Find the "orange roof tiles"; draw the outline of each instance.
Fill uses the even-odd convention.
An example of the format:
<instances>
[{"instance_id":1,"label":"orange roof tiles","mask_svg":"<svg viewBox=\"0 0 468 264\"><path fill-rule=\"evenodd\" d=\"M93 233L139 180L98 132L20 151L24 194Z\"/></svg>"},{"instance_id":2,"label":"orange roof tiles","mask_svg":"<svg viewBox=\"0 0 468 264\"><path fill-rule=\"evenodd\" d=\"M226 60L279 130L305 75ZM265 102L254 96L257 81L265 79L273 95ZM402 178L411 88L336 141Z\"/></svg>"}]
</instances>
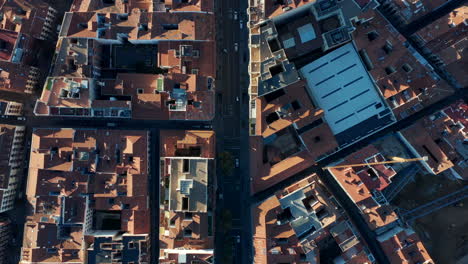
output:
<instances>
[{"instance_id":1,"label":"orange roof tiles","mask_svg":"<svg viewBox=\"0 0 468 264\"><path fill-rule=\"evenodd\" d=\"M129 15L124 15L112 13L80 12L66 13L64 21L65 26L62 30L62 36L71 37L96 38L115 39L121 34L125 34L130 40L150 40L154 39L167 40L214 40L214 15L205 13L179 12L167 13L169 12L156 12L152 13L142 12L138 9L133 9ZM146 26L141 27L142 23Z\"/></svg>"},{"instance_id":2,"label":"orange roof tiles","mask_svg":"<svg viewBox=\"0 0 468 264\"><path fill-rule=\"evenodd\" d=\"M466 163L466 152L463 145L467 138L468 126L467 117L468 107L464 102L460 101L453 104L439 112L424 118L405 130L401 131L403 135L420 155L429 157L427 163L433 173L437 174L448 170L450 173L457 174L457 178L468 179L468 167Z\"/></svg>"},{"instance_id":3,"label":"orange roof tiles","mask_svg":"<svg viewBox=\"0 0 468 264\"><path fill-rule=\"evenodd\" d=\"M361 21L355 24L356 30L352 33L359 52L369 59L369 64L373 65L369 71L387 102L392 108L394 112L399 119L403 118L414 112L421 110L425 106L433 103L453 93L453 91L446 82L439 78L424 59L412 49L408 48L408 44L405 38L401 35L383 18L381 14L373 10L369 10L360 17Z\"/></svg>"},{"instance_id":4,"label":"orange roof tiles","mask_svg":"<svg viewBox=\"0 0 468 264\"><path fill-rule=\"evenodd\" d=\"M406 21L408 23L414 22L414 21L431 12L441 6L448 2L445 0L391 0L399 10L399 12Z\"/></svg>"},{"instance_id":5,"label":"orange roof tiles","mask_svg":"<svg viewBox=\"0 0 468 264\"><path fill-rule=\"evenodd\" d=\"M381 235L377 238L380 242L382 248L389 259L391 263L407 263L411 264L422 263L434 263L427 250L424 246L417 234L410 228L406 229L399 227L395 227L395 228Z\"/></svg>"},{"instance_id":6,"label":"orange roof tiles","mask_svg":"<svg viewBox=\"0 0 468 264\"><path fill-rule=\"evenodd\" d=\"M300 6L305 5L312 2L309 0L297 0L291 1L279 0L275 1L271 0L273 1L265 1L263 5L261 5L261 8L263 8L264 16L267 18L272 18L274 17L282 14L288 10L294 9Z\"/></svg>"},{"instance_id":7,"label":"orange roof tiles","mask_svg":"<svg viewBox=\"0 0 468 264\"><path fill-rule=\"evenodd\" d=\"M315 175L311 175L305 179L291 186L258 204L253 205L251 209L254 221L253 229L254 262L263 264L270 263L286 262L303 263L315 263L320 261L321 245L321 241L328 238L340 244L342 258L348 263L357 263L362 264L369 261L364 251L364 247L355 236L350 227L339 213L335 211L325 188ZM302 192L306 197L302 200L304 208L309 210L325 209L332 221L323 224L322 228L311 232L300 239L293 229L293 222L298 219L283 220L281 215L285 214L286 208L283 208L280 200L293 195L298 192ZM351 247L346 247L343 242L355 240ZM294 206L300 206L300 201L297 201ZM311 204L313 208L305 208Z\"/></svg>"},{"instance_id":8,"label":"orange roof tiles","mask_svg":"<svg viewBox=\"0 0 468 264\"><path fill-rule=\"evenodd\" d=\"M0 29L0 43L2 47L2 49L0 52L0 60L4 60L8 61L11 57L13 52L13 49L18 39L18 33L13 31Z\"/></svg>"},{"instance_id":9,"label":"orange roof tiles","mask_svg":"<svg viewBox=\"0 0 468 264\"><path fill-rule=\"evenodd\" d=\"M147 193L147 133L142 131L77 130L69 129L36 129L33 134L28 184L26 192L27 198L32 207L25 226L22 263L39 262L62 262L70 260L83 261L85 253L83 249L90 245L83 245L84 234L91 232L83 227L91 210L112 212L121 211L120 230L129 234L148 234L150 229ZM64 230L55 219L61 219L62 224L73 223L74 227ZM92 193L93 204L83 194ZM94 180L88 180L91 174Z\"/></svg>"},{"instance_id":10,"label":"orange roof tiles","mask_svg":"<svg viewBox=\"0 0 468 264\"><path fill-rule=\"evenodd\" d=\"M214 173L213 159L215 155L215 135L213 131L204 131L190 130L186 131L176 130L161 130L160 135L160 156L163 157L161 161L161 193L169 193L168 197L160 211L160 253L165 263L175 255L171 250L183 248L192 254L209 257L214 246L214 228L211 215L207 210L212 207L214 192L211 187L207 185ZM189 193L181 193L180 186L182 180L188 180L192 182ZM187 198L188 208L183 208L183 198ZM185 165L190 173L181 173Z\"/></svg>"},{"instance_id":11,"label":"orange roof tiles","mask_svg":"<svg viewBox=\"0 0 468 264\"><path fill-rule=\"evenodd\" d=\"M372 229L377 229L397 220L398 217L391 206L378 204L373 198L372 191L381 191L390 184L392 178L396 173L390 166L382 165L375 165L377 166L334 168L328 169L348 195L361 210L365 219ZM384 161L385 159L372 144L350 155L349 155L339 165L366 163Z\"/></svg>"},{"instance_id":12,"label":"orange roof tiles","mask_svg":"<svg viewBox=\"0 0 468 264\"><path fill-rule=\"evenodd\" d=\"M314 164L316 160L337 148L338 144L330 128L323 120L323 110L314 106L306 90L306 82L301 80L294 83L284 88L284 94L270 101L264 97L256 98L256 109L257 113L256 133L260 137L251 137L251 157L253 161L251 166L252 184L254 192L262 190ZM290 148L297 148L297 151L288 151L280 146L286 144ZM288 152L290 156L280 153L280 148L284 152ZM312 128L306 129L309 124L315 124ZM298 141L294 144L288 144L287 141ZM270 137L274 142L265 143ZM300 135L296 129L301 131Z\"/></svg>"},{"instance_id":13,"label":"orange roof tiles","mask_svg":"<svg viewBox=\"0 0 468 264\"><path fill-rule=\"evenodd\" d=\"M0 9L2 12L4 18L0 24L0 28L26 34L38 39L44 39L43 31L46 26L46 18L54 21L55 13L48 4L40 0L11 0L13 1L2 0L0 3Z\"/></svg>"},{"instance_id":14,"label":"orange roof tiles","mask_svg":"<svg viewBox=\"0 0 468 264\"><path fill-rule=\"evenodd\" d=\"M4 90L9 91L20 93L32 93L33 88L37 81L37 79L35 76L38 72L37 68L21 64L14 63L6 61L0 61L0 90Z\"/></svg>"},{"instance_id":15,"label":"orange roof tiles","mask_svg":"<svg viewBox=\"0 0 468 264\"><path fill-rule=\"evenodd\" d=\"M186 151L192 150L199 149L199 153L198 157L207 158L215 158L215 134L213 131L183 130L161 130L160 135L160 156L165 157L188 156Z\"/></svg>"},{"instance_id":16,"label":"orange roof tiles","mask_svg":"<svg viewBox=\"0 0 468 264\"><path fill-rule=\"evenodd\" d=\"M169 73L176 73L191 74L196 69L198 75L216 77L215 48L215 42L200 42L178 41L167 41L165 42L161 42L158 46L158 63L159 67L169 68ZM183 55L183 47L188 47L191 51L191 55Z\"/></svg>"},{"instance_id":17,"label":"orange roof tiles","mask_svg":"<svg viewBox=\"0 0 468 264\"><path fill-rule=\"evenodd\" d=\"M53 108L72 109L84 109L88 111L84 116L95 115L91 110L100 109L120 108L122 110L131 110L133 118L142 119L156 119L209 120L214 117L214 89L208 87L208 78L198 75L172 74L168 75L125 73L118 73L115 80L109 79L105 81L103 87L93 79L85 78L66 78L62 77L48 78L43 90L41 98L36 102L35 115L57 115L52 112ZM168 104L171 99L171 93L176 86L184 89L187 97L185 102L187 105L185 111L170 112ZM113 100L109 99L93 100L90 95L90 91L99 85L102 95L110 97L129 96L129 100ZM72 96L75 92L79 96Z\"/></svg>"},{"instance_id":18,"label":"orange roof tiles","mask_svg":"<svg viewBox=\"0 0 468 264\"><path fill-rule=\"evenodd\" d=\"M468 79L466 70L468 61L464 52L468 46L468 40L466 37L466 33L468 29L468 6L464 5L454 10L448 14L428 25L415 33L415 36L421 40L425 47L438 56L445 65L444 66L447 71L452 74L462 87L466 87L468 84Z\"/></svg>"}]
</instances>

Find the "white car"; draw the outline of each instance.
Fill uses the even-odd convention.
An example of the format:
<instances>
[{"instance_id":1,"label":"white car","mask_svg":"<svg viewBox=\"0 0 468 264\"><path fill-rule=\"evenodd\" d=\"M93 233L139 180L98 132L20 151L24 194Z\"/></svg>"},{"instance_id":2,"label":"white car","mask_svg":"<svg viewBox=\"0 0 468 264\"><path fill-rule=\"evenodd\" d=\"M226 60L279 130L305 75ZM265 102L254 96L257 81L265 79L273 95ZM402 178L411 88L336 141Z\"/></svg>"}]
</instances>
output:
<instances>
[{"instance_id":1,"label":"white car","mask_svg":"<svg viewBox=\"0 0 468 264\"><path fill-rule=\"evenodd\" d=\"M235 160L235 167L238 168L239 166L239 160L237 157Z\"/></svg>"},{"instance_id":2,"label":"white car","mask_svg":"<svg viewBox=\"0 0 468 264\"><path fill-rule=\"evenodd\" d=\"M241 19L239 23L240 23L240 29L243 29L243 21Z\"/></svg>"},{"instance_id":3,"label":"white car","mask_svg":"<svg viewBox=\"0 0 468 264\"><path fill-rule=\"evenodd\" d=\"M236 20L238 19L238 15L237 11L234 11L233 17L235 21Z\"/></svg>"},{"instance_id":4,"label":"white car","mask_svg":"<svg viewBox=\"0 0 468 264\"><path fill-rule=\"evenodd\" d=\"M236 101L239 102L239 98L240 97L236 96Z\"/></svg>"},{"instance_id":5,"label":"white car","mask_svg":"<svg viewBox=\"0 0 468 264\"><path fill-rule=\"evenodd\" d=\"M237 53L238 49L238 43L235 43L234 45L234 49Z\"/></svg>"}]
</instances>

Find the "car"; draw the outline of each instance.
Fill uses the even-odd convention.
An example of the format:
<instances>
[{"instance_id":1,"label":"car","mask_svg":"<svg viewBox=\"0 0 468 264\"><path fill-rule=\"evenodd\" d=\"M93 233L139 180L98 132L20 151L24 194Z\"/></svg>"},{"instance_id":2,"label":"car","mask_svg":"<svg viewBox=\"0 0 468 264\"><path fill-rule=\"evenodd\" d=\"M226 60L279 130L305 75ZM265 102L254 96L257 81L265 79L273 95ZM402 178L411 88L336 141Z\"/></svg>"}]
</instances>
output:
<instances>
[{"instance_id":1,"label":"car","mask_svg":"<svg viewBox=\"0 0 468 264\"><path fill-rule=\"evenodd\" d=\"M237 41L234 45L234 48L237 53L238 50L238 45Z\"/></svg>"},{"instance_id":2,"label":"car","mask_svg":"<svg viewBox=\"0 0 468 264\"><path fill-rule=\"evenodd\" d=\"M236 241L239 245L240 241L240 237L238 234L236 237Z\"/></svg>"},{"instance_id":3,"label":"car","mask_svg":"<svg viewBox=\"0 0 468 264\"><path fill-rule=\"evenodd\" d=\"M110 127L115 127L116 125L116 123L107 123L107 126Z\"/></svg>"},{"instance_id":4,"label":"car","mask_svg":"<svg viewBox=\"0 0 468 264\"><path fill-rule=\"evenodd\" d=\"M17 117L17 120L23 121L27 119L24 117Z\"/></svg>"},{"instance_id":5,"label":"car","mask_svg":"<svg viewBox=\"0 0 468 264\"><path fill-rule=\"evenodd\" d=\"M233 15L234 20L237 20L238 19L238 15L237 11L234 11L234 17Z\"/></svg>"},{"instance_id":6,"label":"car","mask_svg":"<svg viewBox=\"0 0 468 264\"><path fill-rule=\"evenodd\" d=\"M236 101L239 102L239 98L240 97L236 96Z\"/></svg>"},{"instance_id":7,"label":"car","mask_svg":"<svg viewBox=\"0 0 468 264\"><path fill-rule=\"evenodd\" d=\"M238 168L239 166L239 160L237 157L235 160L235 167Z\"/></svg>"},{"instance_id":8,"label":"car","mask_svg":"<svg viewBox=\"0 0 468 264\"><path fill-rule=\"evenodd\" d=\"M243 29L243 21L241 20L239 21L240 29Z\"/></svg>"},{"instance_id":9,"label":"car","mask_svg":"<svg viewBox=\"0 0 468 264\"><path fill-rule=\"evenodd\" d=\"M225 47L223 50L224 53L228 53L227 49Z\"/></svg>"}]
</instances>

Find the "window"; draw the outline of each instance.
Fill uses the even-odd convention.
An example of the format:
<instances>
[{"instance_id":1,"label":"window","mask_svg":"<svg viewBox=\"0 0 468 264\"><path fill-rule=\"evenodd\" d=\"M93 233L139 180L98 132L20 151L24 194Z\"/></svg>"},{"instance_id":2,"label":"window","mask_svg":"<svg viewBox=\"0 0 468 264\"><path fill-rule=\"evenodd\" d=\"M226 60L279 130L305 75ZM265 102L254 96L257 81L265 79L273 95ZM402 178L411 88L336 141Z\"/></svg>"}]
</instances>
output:
<instances>
[{"instance_id":1,"label":"window","mask_svg":"<svg viewBox=\"0 0 468 264\"><path fill-rule=\"evenodd\" d=\"M188 210L189 208L189 198L187 197L182 197L182 210Z\"/></svg>"},{"instance_id":2,"label":"window","mask_svg":"<svg viewBox=\"0 0 468 264\"><path fill-rule=\"evenodd\" d=\"M193 72L191 73L197 75L199 72L199 70L195 68L194 70L193 68L191 72Z\"/></svg>"},{"instance_id":3,"label":"window","mask_svg":"<svg viewBox=\"0 0 468 264\"><path fill-rule=\"evenodd\" d=\"M134 249L135 248L135 244L133 241L128 243L128 248L130 249Z\"/></svg>"},{"instance_id":4,"label":"window","mask_svg":"<svg viewBox=\"0 0 468 264\"><path fill-rule=\"evenodd\" d=\"M173 219L171 219L170 222L170 227L175 227L175 218Z\"/></svg>"},{"instance_id":5,"label":"window","mask_svg":"<svg viewBox=\"0 0 468 264\"><path fill-rule=\"evenodd\" d=\"M184 173L188 173L189 171L189 159L183 159L183 167L182 172Z\"/></svg>"},{"instance_id":6,"label":"window","mask_svg":"<svg viewBox=\"0 0 468 264\"><path fill-rule=\"evenodd\" d=\"M389 66L385 68L385 71L387 75L390 75L396 72L396 70L393 66Z\"/></svg>"},{"instance_id":7,"label":"window","mask_svg":"<svg viewBox=\"0 0 468 264\"><path fill-rule=\"evenodd\" d=\"M192 220L193 214L190 212L185 212L184 216L184 220Z\"/></svg>"},{"instance_id":8,"label":"window","mask_svg":"<svg viewBox=\"0 0 468 264\"><path fill-rule=\"evenodd\" d=\"M297 110L301 108L301 105L299 101L296 100L291 103L291 104L294 110Z\"/></svg>"},{"instance_id":9,"label":"window","mask_svg":"<svg viewBox=\"0 0 468 264\"><path fill-rule=\"evenodd\" d=\"M385 45L382 48L386 54L390 54L393 50L393 47L390 41L387 40Z\"/></svg>"},{"instance_id":10,"label":"window","mask_svg":"<svg viewBox=\"0 0 468 264\"><path fill-rule=\"evenodd\" d=\"M200 53L199 50L192 50L192 53L194 58L198 58Z\"/></svg>"},{"instance_id":11,"label":"window","mask_svg":"<svg viewBox=\"0 0 468 264\"><path fill-rule=\"evenodd\" d=\"M367 38L368 36L369 41L372 41L378 38L379 36L379 35L375 30L367 33Z\"/></svg>"},{"instance_id":12,"label":"window","mask_svg":"<svg viewBox=\"0 0 468 264\"><path fill-rule=\"evenodd\" d=\"M178 24L162 24L163 29L168 30L178 30L179 27Z\"/></svg>"},{"instance_id":13,"label":"window","mask_svg":"<svg viewBox=\"0 0 468 264\"><path fill-rule=\"evenodd\" d=\"M192 237L192 230L188 229L185 229L184 232L184 237Z\"/></svg>"},{"instance_id":14,"label":"window","mask_svg":"<svg viewBox=\"0 0 468 264\"><path fill-rule=\"evenodd\" d=\"M376 110L377 109L382 107L382 103L377 103L375 106Z\"/></svg>"},{"instance_id":15,"label":"window","mask_svg":"<svg viewBox=\"0 0 468 264\"><path fill-rule=\"evenodd\" d=\"M144 90L142 88L138 88L137 91L138 94L142 94Z\"/></svg>"},{"instance_id":16,"label":"window","mask_svg":"<svg viewBox=\"0 0 468 264\"><path fill-rule=\"evenodd\" d=\"M407 73L411 72L413 70L411 66L409 64L405 63L406 64L402 65L402 69Z\"/></svg>"}]
</instances>

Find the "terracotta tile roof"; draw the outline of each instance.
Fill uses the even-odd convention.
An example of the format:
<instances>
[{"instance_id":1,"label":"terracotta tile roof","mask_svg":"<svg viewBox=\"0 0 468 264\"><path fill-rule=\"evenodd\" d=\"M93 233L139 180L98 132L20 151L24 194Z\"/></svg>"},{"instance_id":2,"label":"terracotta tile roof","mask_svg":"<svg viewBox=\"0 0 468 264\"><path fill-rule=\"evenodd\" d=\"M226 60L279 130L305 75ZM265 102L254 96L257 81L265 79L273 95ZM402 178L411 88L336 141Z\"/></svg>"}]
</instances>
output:
<instances>
[{"instance_id":1,"label":"terracotta tile roof","mask_svg":"<svg viewBox=\"0 0 468 264\"><path fill-rule=\"evenodd\" d=\"M108 79L103 82L88 78L70 78L60 77L48 78L43 90L41 98L36 102L35 115L54 115L53 109L68 109L77 111L73 115L84 116L96 115L91 110L116 109L131 111L131 116L138 119L156 119L211 120L214 115L214 95L213 86L209 89L208 84L212 79L197 75L173 74L166 75L127 73L118 73L115 80ZM183 88L186 95L186 108L182 111L169 111L169 103L174 99L171 95L175 87ZM100 88L103 99L94 99L89 91ZM86 110L86 114L77 114L79 109ZM118 98L122 96L119 100L112 100L111 97Z\"/></svg>"},{"instance_id":2,"label":"terracotta tile roof","mask_svg":"<svg viewBox=\"0 0 468 264\"><path fill-rule=\"evenodd\" d=\"M149 233L149 216L147 194L147 133L142 131L77 130L69 129L36 129L33 133L31 148L31 157L26 195L32 206L32 210L27 217L23 246L22 263L43 262L83 261L87 244L82 241L85 234L93 236L93 230L100 230L105 214L120 213L120 230L132 235ZM95 219L95 225L89 227L87 216L90 212ZM86 193L93 193L90 197L82 196ZM94 181L89 181L89 175L93 176ZM72 224L71 228L66 226Z\"/></svg>"},{"instance_id":3,"label":"terracotta tile roof","mask_svg":"<svg viewBox=\"0 0 468 264\"><path fill-rule=\"evenodd\" d=\"M401 35L383 18L381 14L373 10L369 10L362 14L360 23L355 23L356 30L352 33L357 47L366 64L369 71L387 102L399 119L403 118L453 93L453 91L445 81L441 80L424 59L411 48L408 48L408 44L405 38Z\"/></svg>"},{"instance_id":4,"label":"terracotta tile roof","mask_svg":"<svg viewBox=\"0 0 468 264\"><path fill-rule=\"evenodd\" d=\"M31 93L34 87L37 82L37 77L39 72L37 68L21 64L14 63L6 61L0 61L0 90L5 90L20 93Z\"/></svg>"},{"instance_id":5,"label":"terracotta tile roof","mask_svg":"<svg viewBox=\"0 0 468 264\"><path fill-rule=\"evenodd\" d=\"M424 121L420 121L412 126L402 131L403 136L404 136L418 153L422 156L427 156L428 158L427 164L428 164L432 171L436 174L440 173L454 166L454 165L440 147L434 140L431 135L426 129ZM438 132L433 136L437 136Z\"/></svg>"},{"instance_id":6,"label":"terracotta tile roof","mask_svg":"<svg viewBox=\"0 0 468 264\"><path fill-rule=\"evenodd\" d=\"M457 178L468 179L468 165L466 161L467 153L463 144L467 140L468 126L467 115L468 107L463 101L458 101L443 110L420 120L415 124L408 128L402 131L403 135L420 155L429 157L427 163L431 169L431 173L437 174L446 171L456 175Z\"/></svg>"},{"instance_id":7,"label":"terracotta tile roof","mask_svg":"<svg viewBox=\"0 0 468 264\"><path fill-rule=\"evenodd\" d=\"M294 9L300 6L305 5L311 3L309 0L297 0L293 1L265 1L263 5L261 7L265 17L268 18L272 18L282 14L288 10Z\"/></svg>"},{"instance_id":8,"label":"terracotta tile roof","mask_svg":"<svg viewBox=\"0 0 468 264\"><path fill-rule=\"evenodd\" d=\"M4 18L0 24L0 28L26 34L38 39L42 39L44 38L41 34L45 25L46 18L48 17L53 19L54 15L48 14L50 13L48 4L40 0L16 0L10 1L2 0L0 3L0 9L2 12Z\"/></svg>"},{"instance_id":9,"label":"terracotta tile roof","mask_svg":"<svg viewBox=\"0 0 468 264\"><path fill-rule=\"evenodd\" d=\"M113 13L79 12L67 13L64 19L65 28L64 26L60 35L68 37L100 38L111 39L116 39L122 33L132 40L149 40L153 39L168 40L214 40L214 18L213 14L184 12L153 12L155 13L142 12L138 9L133 9L129 15L125 15Z\"/></svg>"},{"instance_id":10,"label":"terracotta tile roof","mask_svg":"<svg viewBox=\"0 0 468 264\"><path fill-rule=\"evenodd\" d=\"M250 171L250 175L253 175L252 180L252 192L254 193L265 189L309 167L315 163L308 151L303 150L281 160L277 160L274 156L278 156L274 153L266 154L264 148L264 139L260 136L252 136L249 138L250 156L251 162ZM266 158L273 157L271 161L264 162L265 154Z\"/></svg>"},{"instance_id":11,"label":"terracotta tile roof","mask_svg":"<svg viewBox=\"0 0 468 264\"><path fill-rule=\"evenodd\" d=\"M124 2L120 1L116 1L112 4L106 4L99 0L74 0L70 12L79 12L94 11L103 12L126 13L130 12L134 9L143 9L149 12L154 12L158 11L165 12L166 10L188 12L193 11L197 12L201 11L206 12L214 12L214 0L193 0L182 2L169 0L165 1L157 0L131 0Z\"/></svg>"},{"instance_id":12,"label":"terracotta tile roof","mask_svg":"<svg viewBox=\"0 0 468 264\"><path fill-rule=\"evenodd\" d=\"M441 18L435 21L418 31L415 36L422 40L424 46L439 57L445 65L444 66L457 80L463 88L468 85L468 79L466 70L468 62L464 53L468 46L468 40L466 37L466 32L468 29L468 6L465 5L458 8Z\"/></svg>"},{"instance_id":13,"label":"terracotta tile roof","mask_svg":"<svg viewBox=\"0 0 468 264\"><path fill-rule=\"evenodd\" d=\"M192 149L194 154L199 153L197 157L210 158L215 158L215 133L212 131L186 130L160 130L160 156L163 157L190 156L186 152Z\"/></svg>"},{"instance_id":14,"label":"terracotta tile roof","mask_svg":"<svg viewBox=\"0 0 468 264\"><path fill-rule=\"evenodd\" d=\"M382 248L389 259L391 263L427 263L429 264L434 263L427 250L424 246L417 234L410 228L405 229L398 226L377 237L382 247Z\"/></svg>"},{"instance_id":15,"label":"terracotta tile roof","mask_svg":"<svg viewBox=\"0 0 468 264\"><path fill-rule=\"evenodd\" d=\"M164 42L160 42L158 46L158 63L159 67L169 68L169 73L176 73L191 74L195 70L199 71L196 74L204 76L216 77L216 65L215 61L216 57L215 48L215 42L210 41L208 42L173 41L172 41L168 41ZM189 54L183 56L184 50L190 50Z\"/></svg>"},{"instance_id":16,"label":"terracotta tile roof","mask_svg":"<svg viewBox=\"0 0 468 264\"><path fill-rule=\"evenodd\" d=\"M323 110L314 106L306 90L306 81L300 80L284 88L281 96L271 99L266 96L256 98L256 115L257 119L256 126L256 134L262 137L251 137L251 158L255 160L252 164L257 164L251 166L251 175L255 175L252 184L254 192L262 190L308 167L321 157L337 148L338 144L331 130L324 120ZM297 149L289 151L285 154L277 151L282 148L281 143ZM295 143L287 144L286 140Z\"/></svg>"},{"instance_id":17,"label":"terracotta tile roof","mask_svg":"<svg viewBox=\"0 0 468 264\"><path fill-rule=\"evenodd\" d=\"M447 2L446 0L394 0L390 1L393 2L399 11L398 11L406 21L408 23L412 22L425 15L431 12L441 6Z\"/></svg>"},{"instance_id":18,"label":"terracotta tile roof","mask_svg":"<svg viewBox=\"0 0 468 264\"><path fill-rule=\"evenodd\" d=\"M330 168L329 170L348 195L361 210L361 212L372 229L376 229L384 226L396 220L397 216L392 207L388 205L379 205L373 197L372 191L381 191L387 187L390 183L392 178L396 173L391 166L381 165L374 166L337 168ZM370 145L346 157L339 165L365 163L384 161L385 159L373 145Z\"/></svg>"},{"instance_id":19,"label":"terracotta tile roof","mask_svg":"<svg viewBox=\"0 0 468 264\"><path fill-rule=\"evenodd\" d=\"M333 241L340 245L340 253L345 263L371 263L364 251L364 247L352 231L350 225L335 209L328 192L315 175L311 175L302 181L298 182L264 201L252 206L253 226L254 263L277 263L286 261L292 263L320 263L323 241ZM293 215L300 212L310 214L309 217L319 216L320 229L311 230L302 235L296 234L297 224L302 218ZM320 212L326 212L324 217Z\"/></svg>"},{"instance_id":20,"label":"terracotta tile roof","mask_svg":"<svg viewBox=\"0 0 468 264\"><path fill-rule=\"evenodd\" d=\"M12 55L14 47L18 39L18 32L16 32L8 30L0 29L0 43L2 47L2 49L0 52L0 60L2 60L9 61Z\"/></svg>"}]
</instances>

